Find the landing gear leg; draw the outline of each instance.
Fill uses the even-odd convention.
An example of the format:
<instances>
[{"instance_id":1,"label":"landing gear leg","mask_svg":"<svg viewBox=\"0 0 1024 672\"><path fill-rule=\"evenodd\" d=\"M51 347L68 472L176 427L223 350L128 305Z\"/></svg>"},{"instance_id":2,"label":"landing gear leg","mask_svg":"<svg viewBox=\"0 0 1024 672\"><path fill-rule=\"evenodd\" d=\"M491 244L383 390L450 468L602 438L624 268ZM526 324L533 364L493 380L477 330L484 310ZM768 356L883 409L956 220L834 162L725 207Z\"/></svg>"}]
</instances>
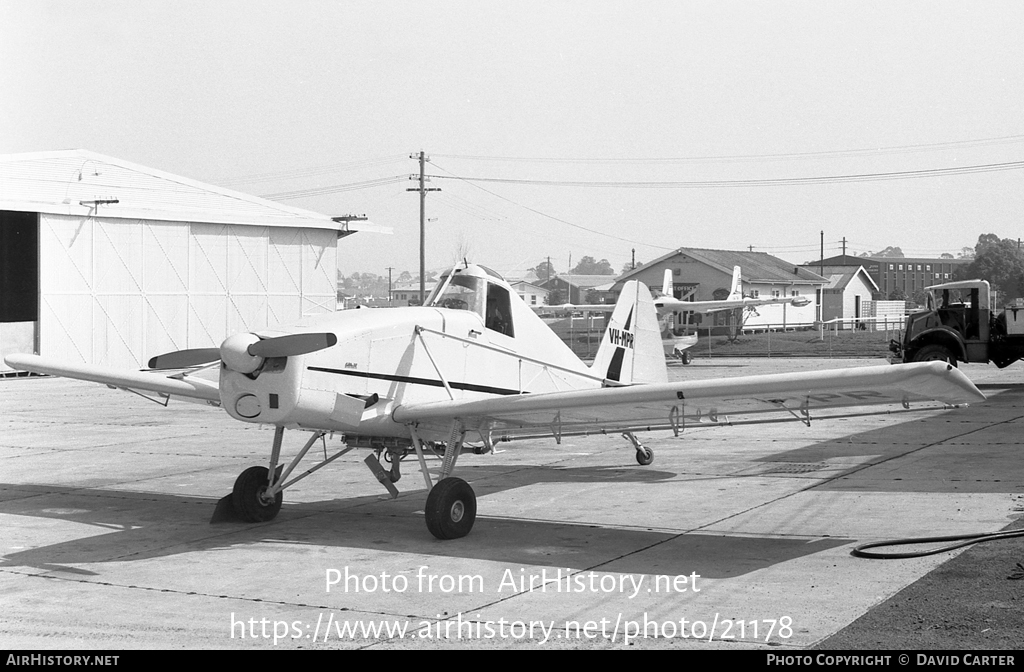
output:
<instances>
[{"instance_id":1,"label":"landing gear leg","mask_svg":"<svg viewBox=\"0 0 1024 672\"><path fill-rule=\"evenodd\" d=\"M622 436L631 442L636 450L636 459L638 463L643 466L651 464L654 458L654 454L652 450L641 443L632 432L627 432L622 434Z\"/></svg>"}]
</instances>

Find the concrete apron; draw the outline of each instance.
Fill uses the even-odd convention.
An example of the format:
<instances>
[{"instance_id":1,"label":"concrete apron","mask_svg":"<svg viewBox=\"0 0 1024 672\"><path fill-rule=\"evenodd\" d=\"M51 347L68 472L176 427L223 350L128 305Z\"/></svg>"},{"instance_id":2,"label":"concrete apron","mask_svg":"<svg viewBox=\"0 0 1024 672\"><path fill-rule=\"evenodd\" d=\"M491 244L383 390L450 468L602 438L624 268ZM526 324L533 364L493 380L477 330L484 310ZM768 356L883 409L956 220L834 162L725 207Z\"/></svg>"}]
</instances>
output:
<instances>
[{"instance_id":1,"label":"concrete apron","mask_svg":"<svg viewBox=\"0 0 1024 672\"><path fill-rule=\"evenodd\" d=\"M422 519L424 484L413 462L405 462L399 500L380 501L383 491L353 451L288 491L279 517L265 524L208 524L215 504L245 467L266 461L273 432L236 423L218 410L174 402L166 409L126 393L61 379L0 380L0 455L6 468L0 483L0 604L0 637L10 648L350 647L429 648L807 647L829 636L953 555L891 561L857 559L848 552L857 544L883 539L997 531L1020 514L1018 496L1024 489L1020 458L1024 394L1008 373L974 365L964 371L986 386L990 400L971 409L762 426L688 428L680 438L652 433L641 437L656 455L649 467L637 466L629 443L615 436L506 444L498 455L461 457L457 471L478 493L478 521L469 537L444 543L429 536ZM670 370L674 380L871 364L864 360L699 360ZM298 450L306 436L286 432L285 452Z\"/></svg>"}]
</instances>

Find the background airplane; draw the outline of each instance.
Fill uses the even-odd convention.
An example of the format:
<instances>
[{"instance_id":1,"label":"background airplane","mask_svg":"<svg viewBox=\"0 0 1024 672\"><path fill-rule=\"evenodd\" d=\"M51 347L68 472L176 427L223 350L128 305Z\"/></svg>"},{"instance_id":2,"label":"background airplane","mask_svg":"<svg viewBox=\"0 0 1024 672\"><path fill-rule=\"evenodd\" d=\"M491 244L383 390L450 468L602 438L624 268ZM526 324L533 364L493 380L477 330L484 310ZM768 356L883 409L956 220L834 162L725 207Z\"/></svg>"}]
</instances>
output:
<instances>
[{"instance_id":1,"label":"background airplane","mask_svg":"<svg viewBox=\"0 0 1024 672\"><path fill-rule=\"evenodd\" d=\"M655 302L646 286L634 280L625 284L593 363L586 365L551 331L498 274L483 266L467 265L445 273L423 307L350 310L312 317L290 326L231 335L219 347L176 351L149 360L151 370L175 370L171 375L154 371L118 371L96 366L58 362L35 355L9 355L5 361L13 368L98 382L117 388L156 393L163 404L173 396L218 406L238 421L275 426L268 465L249 467L238 476L228 502L244 521L272 520L282 505L283 491L353 449L368 449L365 464L394 497L403 459L414 457L428 490L424 516L430 533L443 540L468 535L476 516L476 496L470 484L452 474L462 452L488 453L497 442L546 437L559 443L564 436L619 432L635 447L637 463L650 465L654 454L635 437L637 431L669 430L678 435L692 424L748 424L840 416L870 405L900 405L935 400L945 404L965 404L985 398L959 370L939 362L668 383ZM285 464L281 446L286 428L310 433L304 447ZM296 467L317 442L323 442L325 459L295 477ZM327 457L327 438L340 439L338 451ZM427 457L441 465L432 474ZM216 372L217 382L203 378Z\"/></svg>"},{"instance_id":2,"label":"background airplane","mask_svg":"<svg viewBox=\"0 0 1024 672\"><path fill-rule=\"evenodd\" d=\"M741 266L734 266L730 288L730 293L726 299L720 300L690 301L673 297L672 280L672 269L666 269L660 294L655 297L654 304L661 319L664 352L666 356L678 357L682 363L687 364L691 361L691 354L685 351L697 343L699 337L694 333L688 333L684 327L681 334L674 323L674 314L689 312L702 314L739 309L753 309L761 305L790 304L798 307L810 304L810 299L802 296L755 298L743 296L741 270ZM549 312L610 312L614 308L614 304L561 304L553 306L535 307L535 310Z\"/></svg>"}]
</instances>

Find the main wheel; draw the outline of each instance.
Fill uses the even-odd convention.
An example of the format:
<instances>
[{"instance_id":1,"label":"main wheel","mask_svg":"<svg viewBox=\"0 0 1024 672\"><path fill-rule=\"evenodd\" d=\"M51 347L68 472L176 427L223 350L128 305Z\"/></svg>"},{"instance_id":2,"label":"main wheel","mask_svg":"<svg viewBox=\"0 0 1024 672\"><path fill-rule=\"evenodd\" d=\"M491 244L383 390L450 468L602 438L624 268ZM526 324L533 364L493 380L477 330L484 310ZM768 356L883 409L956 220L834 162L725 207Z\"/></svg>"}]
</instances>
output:
<instances>
[{"instance_id":1,"label":"main wheel","mask_svg":"<svg viewBox=\"0 0 1024 672\"><path fill-rule=\"evenodd\" d=\"M236 480L232 494L232 503L237 514L248 522L263 522L271 520L278 514L283 502L283 493L279 491L273 499L268 499L265 494L269 486L268 468L260 466L254 466L243 471Z\"/></svg>"},{"instance_id":2,"label":"main wheel","mask_svg":"<svg viewBox=\"0 0 1024 672\"><path fill-rule=\"evenodd\" d=\"M682 364L687 365L691 364L692 358L692 354L688 351L681 351L680 357Z\"/></svg>"},{"instance_id":3,"label":"main wheel","mask_svg":"<svg viewBox=\"0 0 1024 672\"><path fill-rule=\"evenodd\" d=\"M934 361L945 361L953 366L957 366L957 362L956 358L950 350L942 345L933 344L922 347L913 357L913 362Z\"/></svg>"},{"instance_id":4,"label":"main wheel","mask_svg":"<svg viewBox=\"0 0 1024 672\"><path fill-rule=\"evenodd\" d=\"M475 521L476 511L476 498L472 487L460 478L448 477L440 481L431 489L426 501L425 514L427 527L433 536L441 540L465 537L472 528Z\"/></svg>"},{"instance_id":5,"label":"main wheel","mask_svg":"<svg viewBox=\"0 0 1024 672\"><path fill-rule=\"evenodd\" d=\"M645 466L650 464L653 462L654 456L653 451L645 446L644 446L636 451L636 459L639 464Z\"/></svg>"}]
</instances>

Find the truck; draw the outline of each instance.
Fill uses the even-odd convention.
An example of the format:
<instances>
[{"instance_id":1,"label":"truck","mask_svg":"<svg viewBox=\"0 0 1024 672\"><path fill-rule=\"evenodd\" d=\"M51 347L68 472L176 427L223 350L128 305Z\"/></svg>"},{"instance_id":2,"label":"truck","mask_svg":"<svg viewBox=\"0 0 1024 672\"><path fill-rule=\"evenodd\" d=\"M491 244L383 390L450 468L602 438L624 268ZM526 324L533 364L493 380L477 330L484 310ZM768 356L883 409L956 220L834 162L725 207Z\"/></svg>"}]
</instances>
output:
<instances>
[{"instance_id":1,"label":"truck","mask_svg":"<svg viewBox=\"0 0 1024 672\"><path fill-rule=\"evenodd\" d=\"M991 292L989 283L984 280L965 280L925 287L927 294L925 309L908 314L901 339L890 341L891 360L895 362L946 361L955 367L960 362L995 363L999 368L1003 368L1024 357L1024 302L1020 298L997 314L991 310Z\"/></svg>"}]
</instances>

